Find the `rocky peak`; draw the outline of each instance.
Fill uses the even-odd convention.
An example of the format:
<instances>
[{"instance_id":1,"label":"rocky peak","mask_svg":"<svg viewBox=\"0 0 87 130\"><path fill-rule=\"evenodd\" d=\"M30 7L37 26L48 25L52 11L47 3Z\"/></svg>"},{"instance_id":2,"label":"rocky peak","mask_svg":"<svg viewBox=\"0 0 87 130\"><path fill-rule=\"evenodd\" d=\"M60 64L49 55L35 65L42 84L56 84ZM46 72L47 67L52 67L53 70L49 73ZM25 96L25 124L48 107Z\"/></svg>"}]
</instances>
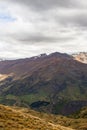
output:
<instances>
[{"instance_id":1,"label":"rocky peak","mask_svg":"<svg viewBox=\"0 0 87 130\"><path fill-rule=\"evenodd\" d=\"M76 60L81 62L87 64L87 52L79 52L81 53L77 53L72 55L75 59Z\"/></svg>"}]
</instances>

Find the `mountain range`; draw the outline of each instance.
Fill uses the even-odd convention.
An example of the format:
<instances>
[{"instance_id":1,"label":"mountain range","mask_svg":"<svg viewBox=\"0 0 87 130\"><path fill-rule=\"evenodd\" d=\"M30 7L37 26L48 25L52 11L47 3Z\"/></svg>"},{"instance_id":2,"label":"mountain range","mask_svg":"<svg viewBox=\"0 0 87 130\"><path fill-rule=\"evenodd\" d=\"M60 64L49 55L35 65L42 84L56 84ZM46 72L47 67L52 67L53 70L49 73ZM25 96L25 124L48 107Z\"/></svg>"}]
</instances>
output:
<instances>
[{"instance_id":1,"label":"mountain range","mask_svg":"<svg viewBox=\"0 0 87 130\"><path fill-rule=\"evenodd\" d=\"M87 61L86 63L87 58L87 54L85 53L75 54L71 55L63 53L56 52L48 55L44 54L42 54L34 57L22 59L14 60L10 60L0 61L0 102L1 104L17 106L30 107L35 110L42 111L49 113L59 114L68 115L73 113L81 109L82 107L87 106Z\"/></svg>"}]
</instances>

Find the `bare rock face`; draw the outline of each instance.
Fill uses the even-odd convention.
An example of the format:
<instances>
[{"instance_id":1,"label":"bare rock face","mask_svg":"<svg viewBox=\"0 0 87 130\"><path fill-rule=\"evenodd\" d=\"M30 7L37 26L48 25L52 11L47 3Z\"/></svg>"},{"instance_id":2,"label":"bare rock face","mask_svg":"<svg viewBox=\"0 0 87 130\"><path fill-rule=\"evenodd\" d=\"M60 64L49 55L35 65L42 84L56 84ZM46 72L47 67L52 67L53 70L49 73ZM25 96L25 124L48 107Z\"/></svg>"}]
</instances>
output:
<instances>
[{"instance_id":1,"label":"bare rock face","mask_svg":"<svg viewBox=\"0 0 87 130\"><path fill-rule=\"evenodd\" d=\"M83 63L87 64L87 52L79 52L81 53L73 54L73 56L75 59L76 60Z\"/></svg>"}]
</instances>

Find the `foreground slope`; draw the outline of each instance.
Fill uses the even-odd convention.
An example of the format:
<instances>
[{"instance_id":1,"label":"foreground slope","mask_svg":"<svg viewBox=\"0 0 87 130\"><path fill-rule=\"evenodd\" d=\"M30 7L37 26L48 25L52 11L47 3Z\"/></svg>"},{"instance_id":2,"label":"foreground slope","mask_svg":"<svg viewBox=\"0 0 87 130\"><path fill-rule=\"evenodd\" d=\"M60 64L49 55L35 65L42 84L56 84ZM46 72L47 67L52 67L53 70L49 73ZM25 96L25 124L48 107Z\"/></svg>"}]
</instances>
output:
<instances>
[{"instance_id":1,"label":"foreground slope","mask_svg":"<svg viewBox=\"0 0 87 130\"><path fill-rule=\"evenodd\" d=\"M56 124L56 125L44 119L42 119L33 115L27 111L27 112L20 108L21 109L16 108L12 108L7 106L0 105L0 130L4 130L2 129L9 130L73 130L70 128L64 127Z\"/></svg>"},{"instance_id":2,"label":"foreground slope","mask_svg":"<svg viewBox=\"0 0 87 130\"><path fill-rule=\"evenodd\" d=\"M67 113L67 115L79 110L82 106L87 106L87 64L82 63L75 60L72 56L66 54L62 54L57 52L49 55L43 54L39 56L30 58L17 60L7 61L1 61L0 64L0 70L1 76L3 80L0 81L0 103L9 105L28 106L26 107L31 106L31 107L40 111L50 111L51 113L55 113L59 114L60 113L66 115Z\"/></svg>"}]
</instances>

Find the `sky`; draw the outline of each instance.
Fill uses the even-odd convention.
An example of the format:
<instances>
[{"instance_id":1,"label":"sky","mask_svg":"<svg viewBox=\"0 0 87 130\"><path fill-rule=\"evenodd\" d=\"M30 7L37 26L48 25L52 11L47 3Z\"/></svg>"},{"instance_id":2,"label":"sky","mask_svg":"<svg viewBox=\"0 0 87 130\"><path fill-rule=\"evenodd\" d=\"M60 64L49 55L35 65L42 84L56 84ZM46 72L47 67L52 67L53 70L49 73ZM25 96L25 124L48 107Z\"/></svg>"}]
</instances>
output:
<instances>
[{"instance_id":1,"label":"sky","mask_svg":"<svg viewBox=\"0 0 87 130\"><path fill-rule=\"evenodd\" d=\"M79 52L83 52L83 51L87 52L87 0L0 0L0 57L7 59L12 58L10 59L30 57L44 53L48 54L54 52L70 53Z\"/></svg>"}]
</instances>

